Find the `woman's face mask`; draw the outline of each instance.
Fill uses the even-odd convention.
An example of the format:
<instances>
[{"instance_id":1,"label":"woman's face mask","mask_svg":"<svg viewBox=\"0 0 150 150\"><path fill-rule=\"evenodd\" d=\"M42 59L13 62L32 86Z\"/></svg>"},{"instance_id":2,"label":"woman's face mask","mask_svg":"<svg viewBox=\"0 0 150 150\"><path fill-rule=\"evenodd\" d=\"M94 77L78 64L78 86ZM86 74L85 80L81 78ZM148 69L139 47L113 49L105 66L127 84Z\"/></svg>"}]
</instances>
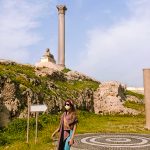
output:
<instances>
[{"instance_id":1,"label":"woman's face mask","mask_svg":"<svg viewBox=\"0 0 150 150\"><path fill-rule=\"evenodd\" d=\"M67 105L66 103L65 108L67 110L69 110L70 109L70 105Z\"/></svg>"}]
</instances>

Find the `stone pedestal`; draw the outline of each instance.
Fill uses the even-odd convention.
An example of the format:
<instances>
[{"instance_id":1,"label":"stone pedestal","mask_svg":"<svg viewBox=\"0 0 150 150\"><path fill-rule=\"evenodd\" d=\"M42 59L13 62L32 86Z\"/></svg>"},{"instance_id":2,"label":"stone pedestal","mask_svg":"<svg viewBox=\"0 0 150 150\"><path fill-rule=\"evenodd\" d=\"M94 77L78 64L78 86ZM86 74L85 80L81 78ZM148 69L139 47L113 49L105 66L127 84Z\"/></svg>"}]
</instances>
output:
<instances>
[{"instance_id":1,"label":"stone pedestal","mask_svg":"<svg viewBox=\"0 0 150 150\"><path fill-rule=\"evenodd\" d=\"M50 49L48 48L47 48L43 56L42 57L40 62L45 63L45 62L49 62L56 63L56 62L53 55L50 53Z\"/></svg>"},{"instance_id":2,"label":"stone pedestal","mask_svg":"<svg viewBox=\"0 0 150 150\"><path fill-rule=\"evenodd\" d=\"M67 9L65 5L58 5L56 6L58 10L58 64L64 67L65 67L65 12Z\"/></svg>"},{"instance_id":3,"label":"stone pedestal","mask_svg":"<svg viewBox=\"0 0 150 150\"><path fill-rule=\"evenodd\" d=\"M145 100L145 104L146 116L146 126L145 126L149 131L150 129L150 69L143 69L144 83L144 95L145 99L143 100Z\"/></svg>"}]
</instances>

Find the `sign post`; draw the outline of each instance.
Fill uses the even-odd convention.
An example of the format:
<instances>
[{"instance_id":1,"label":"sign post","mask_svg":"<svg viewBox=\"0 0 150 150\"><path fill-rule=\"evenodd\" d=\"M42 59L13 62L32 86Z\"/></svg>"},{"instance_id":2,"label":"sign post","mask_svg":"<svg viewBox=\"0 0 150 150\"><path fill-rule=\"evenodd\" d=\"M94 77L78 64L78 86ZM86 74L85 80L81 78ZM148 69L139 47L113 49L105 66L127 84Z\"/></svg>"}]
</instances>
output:
<instances>
[{"instance_id":1,"label":"sign post","mask_svg":"<svg viewBox=\"0 0 150 150\"><path fill-rule=\"evenodd\" d=\"M38 112L36 112L36 124L35 137L35 145L37 142L37 135L38 131L37 133L38 129Z\"/></svg>"},{"instance_id":2,"label":"sign post","mask_svg":"<svg viewBox=\"0 0 150 150\"><path fill-rule=\"evenodd\" d=\"M38 128L38 116L39 112L45 112L47 110L47 106L45 104L41 105L30 105L30 107L28 109L28 116L30 112L35 112L36 114L36 123L35 136L35 145L37 142ZM27 144L28 142L29 128L29 115L28 117L27 131Z\"/></svg>"},{"instance_id":3,"label":"sign post","mask_svg":"<svg viewBox=\"0 0 150 150\"><path fill-rule=\"evenodd\" d=\"M28 97L27 101L28 99L28 108L27 121L27 141L25 142L29 143L29 125L30 113L30 105L31 101Z\"/></svg>"}]
</instances>

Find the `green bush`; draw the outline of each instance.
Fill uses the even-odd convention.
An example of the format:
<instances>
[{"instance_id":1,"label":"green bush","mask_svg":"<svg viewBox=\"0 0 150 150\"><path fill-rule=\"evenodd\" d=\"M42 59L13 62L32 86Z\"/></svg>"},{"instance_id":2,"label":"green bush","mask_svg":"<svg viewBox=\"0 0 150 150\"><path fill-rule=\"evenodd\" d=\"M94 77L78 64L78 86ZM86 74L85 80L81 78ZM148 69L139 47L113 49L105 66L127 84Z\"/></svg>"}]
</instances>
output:
<instances>
[{"instance_id":1,"label":"green bush","mask_svg":"<svg viewBox=\"0 0 150 150\"><path fill-rule=\"evenodd\" d=\"M15 119L11 122L10 122L8 126L5 130L8 134L19 134L23 133L24 134L26 132L27 128L27 119L22 119L16 118L18 119ZM36 124L35 118L30 118L29 125L30 130L35 130ZM44 120L42 120L38 118L38 130L42 130L44 126L45 123Z\"/></svg>"},{"instance_id":2,"label":"green bush","mask_svg":"<svg viewBox=\"0 0 150 150\"><path fill-rule=\"evenodd\" d=\"M16 134L25 132L27 127L27 123L26 119L15 119L11 122L10 122L6 130L8 133L15 133Z\"/></svg>"},{"instance_id":3,"label":"green bush","mask_svg":"<svg viewBox=\"0 0 150 150\"><path fill-rule=\"evenodd\" d=\"M44 114L39 116L39 120L40 124L44 127L48 125L46 124L57 124L59 119L59 115L54 115Z\"/></svg>"},{"instance_id":4,"label":"green bush","mask_svg":"<svg viewBox=\"0 0 150 150\"><path fill-rule=\"evenodd\" d=\"M10 141L7 136L1 133L0 134L0 146L3 146L7 144L10 144Z\"/></svg>"}]
</instances>

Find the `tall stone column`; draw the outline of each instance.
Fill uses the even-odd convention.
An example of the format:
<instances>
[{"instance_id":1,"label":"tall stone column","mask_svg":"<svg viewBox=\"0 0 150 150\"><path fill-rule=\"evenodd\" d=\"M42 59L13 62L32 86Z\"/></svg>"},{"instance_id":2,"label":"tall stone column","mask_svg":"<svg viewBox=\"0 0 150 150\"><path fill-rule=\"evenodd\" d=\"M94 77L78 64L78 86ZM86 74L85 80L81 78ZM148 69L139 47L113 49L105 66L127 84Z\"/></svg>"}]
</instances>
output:
<instances>
[{"instance_id":1,"label":"tall stone column","mask_svg":"<svg viewBox=\"0 0 150 150\"><path fill-rule=\"evenodd\" d=\"M62 66L63 67L65 67L65 12L67 9L65 5L58 5L56 6L58 10L58 64Z\"/></svg>"},{"instance_id":2,"label":"tall stone column","mask_svg":"<svg viewBox=\"0 0 150 150\"><path fill-rule=\"evenodd\" d=\"M146 117L146 126L145 126L149 131L150 129L150 69L143 69L144 83L144 91L145 103Z\"/></svg>"}]
</instances>

